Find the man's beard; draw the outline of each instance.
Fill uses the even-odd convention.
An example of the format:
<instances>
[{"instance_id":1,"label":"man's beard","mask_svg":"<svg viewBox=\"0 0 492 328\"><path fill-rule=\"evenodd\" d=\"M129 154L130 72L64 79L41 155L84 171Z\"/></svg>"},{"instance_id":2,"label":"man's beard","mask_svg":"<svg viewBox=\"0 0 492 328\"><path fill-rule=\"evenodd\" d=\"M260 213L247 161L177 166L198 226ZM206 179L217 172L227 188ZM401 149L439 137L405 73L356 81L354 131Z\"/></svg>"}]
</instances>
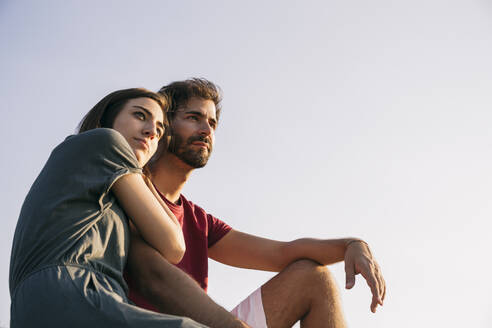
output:
<instances>
[{"instance_id":1,"label":"man's beard","mask_svg":"<svg viewBox=\"0 0 492 328\"><path fill-rule=\"evenodd\" d=\"M194 168L200 168L206 165L212 150L212 146L210 142L206 137L200 136L193 136L184 141L182 137L176 134L172 136L171 142L168 149L168 152L173 154L186 164ZM201 148L201 147L197 150L192 148L191 144L196 141L205 142L208 146L208 150Z\"/></svg>"}]
</instances>

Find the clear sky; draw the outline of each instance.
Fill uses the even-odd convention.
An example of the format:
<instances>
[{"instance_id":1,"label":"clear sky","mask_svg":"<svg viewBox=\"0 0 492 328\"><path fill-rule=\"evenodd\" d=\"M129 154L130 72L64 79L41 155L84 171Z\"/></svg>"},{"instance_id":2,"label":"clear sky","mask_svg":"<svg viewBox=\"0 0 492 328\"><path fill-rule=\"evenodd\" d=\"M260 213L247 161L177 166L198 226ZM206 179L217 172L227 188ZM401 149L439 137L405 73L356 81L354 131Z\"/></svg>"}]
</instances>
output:
<instances>
[{"instance_id":1,"label":"clear sky","mask_svg":"<svg viewBox=\"0 0 492 328\"><path fill-rule=\"evenodd\" d=\"M301 237L330 238L356 236L368 240L389 284L386 304L375 315L369 312L370 292L361 278L352 291L341 290L347 320L351 327L492 327L491 239L492 89L492 2L484 0L344 1L39 1L0 0L0 82L2 159L0 163L2 193L3 227L0 231L0 327L9 325L8 267L13 233L23 198L54 147L73 131L84 114L103 96L116 89L141 86L155 90L172 81L193 77L205 77L219 84L224 92L223 112L217 134L215 151L208 166L193 173L184 193L191 199L238 230L285 241ZM229 268L211 262L209 294L228 309L268 279L273 274ZM344 283L343 265L331 267L341 287Z\"/></svg>"}]
</instances>

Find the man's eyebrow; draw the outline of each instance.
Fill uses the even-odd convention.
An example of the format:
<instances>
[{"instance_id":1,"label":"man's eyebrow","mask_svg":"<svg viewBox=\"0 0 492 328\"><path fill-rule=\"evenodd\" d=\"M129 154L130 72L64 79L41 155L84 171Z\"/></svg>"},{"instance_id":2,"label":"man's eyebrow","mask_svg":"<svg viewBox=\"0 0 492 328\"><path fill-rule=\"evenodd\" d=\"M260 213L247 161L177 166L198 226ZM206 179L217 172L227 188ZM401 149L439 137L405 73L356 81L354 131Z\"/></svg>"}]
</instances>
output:
<instances>
[{"instance_id":1,"label":"man's eyebrow","mask_svg":"<svg viewBox=\"0 0 492 328\"><path fill-rule=\"evenodd\" d=\"M179 110L179 109L175 112L181 112L185 114L191 114L199 116L201 118L206 116L201 112L196 110L191 109L189 110L183 109L185 110ZM215 118L214 118L210 118L216 125L217 121Z\"/></svg>"},{"instance_id":2,"label":"man's eyebrow","mask_svg":"<svg viewBox=\"0 0 492 328\"><path fill-rule=\"evenodd\" d=\"M201 117L205 116L204 115L202 112L195 110L191 109L189 110L183 109L185 110L179 110L178 108L177 112L181 112L185 114L192 114L197 115Z\"/></svg>"},{"instance_id":3,"label":"man's eyebrow","mask_svg":"<svg viewBox=\"0 0 492 328\"><path fill-rule=\"evenodd\" d=\"M144 107L137 105L132 106L140 109L146 112L150 117L154 117L154 116L149 110ZM160 121L158 121L157 124L160 128L164 129L164 126L162 122Z\"/></svg>"}]
</instances>

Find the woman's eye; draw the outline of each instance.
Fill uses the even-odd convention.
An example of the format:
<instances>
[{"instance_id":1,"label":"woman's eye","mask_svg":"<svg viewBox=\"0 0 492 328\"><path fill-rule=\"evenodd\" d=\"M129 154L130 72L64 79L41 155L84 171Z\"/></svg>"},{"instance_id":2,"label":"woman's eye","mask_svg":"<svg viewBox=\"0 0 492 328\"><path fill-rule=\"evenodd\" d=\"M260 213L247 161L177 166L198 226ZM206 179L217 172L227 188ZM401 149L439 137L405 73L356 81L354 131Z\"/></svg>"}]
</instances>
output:
<instances>
[{"instance_id":1,"label":"woman's eye","mask_svg":"<svg viewBox=\"0 0 492 328\"><path fill-rule=\"evenodd\" d=\"M139 119L143 120L145 119L145 115L141 112L135 112L134 115Z\"/></svg>"}]
</instances>

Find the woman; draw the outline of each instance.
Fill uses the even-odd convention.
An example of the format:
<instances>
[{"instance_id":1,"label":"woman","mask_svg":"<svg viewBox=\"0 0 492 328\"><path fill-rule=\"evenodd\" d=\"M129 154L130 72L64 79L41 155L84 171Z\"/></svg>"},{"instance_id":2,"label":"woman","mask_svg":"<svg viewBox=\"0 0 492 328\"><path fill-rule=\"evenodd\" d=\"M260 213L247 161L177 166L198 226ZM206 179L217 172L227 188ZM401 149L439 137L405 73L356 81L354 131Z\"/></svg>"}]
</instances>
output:
<instances>
[{"instance_id":1,"label":"woman","mask_svg":"<svg viewBox=\"0 0 492 328\"><path fill-rule=\"evenodd\" d=\"M71 136L55 148L29 192L22 207L14 238L10 265L11 327L204 327L188 319L165 315L143 310L128 303L127 288L122 276L129 248L129 218L136 231L167 260L173 263L179 262L185 251L183 236L179 224L166 205L158 201L142 176L142 168L155 152L167 125L165 113L167 102L162 96L144 89L127 89L114 92L102 99L84 118L80 125L79 134Z\"/></svg>"}]
</instances>

